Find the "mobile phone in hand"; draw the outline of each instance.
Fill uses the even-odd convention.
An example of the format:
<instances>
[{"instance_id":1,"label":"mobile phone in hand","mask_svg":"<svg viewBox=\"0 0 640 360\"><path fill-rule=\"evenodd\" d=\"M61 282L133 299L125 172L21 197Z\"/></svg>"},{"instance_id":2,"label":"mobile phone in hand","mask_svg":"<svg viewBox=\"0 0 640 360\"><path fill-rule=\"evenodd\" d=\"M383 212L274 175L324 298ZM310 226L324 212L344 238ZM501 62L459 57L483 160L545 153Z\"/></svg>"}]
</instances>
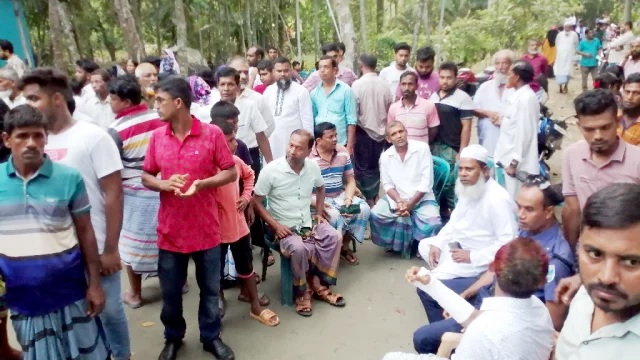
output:
<instances>
[{"instance_id":1,"label":"mobile phone in hand","mask_svg":"<svg viewBox=\"0 0 640 360\"><path fill-rule=\"evenodd\" d=\"M456 249L462 249L462 248L459 242L455 241L448 243L448 245L451 250Z\"/></svg>"}]
</instances>

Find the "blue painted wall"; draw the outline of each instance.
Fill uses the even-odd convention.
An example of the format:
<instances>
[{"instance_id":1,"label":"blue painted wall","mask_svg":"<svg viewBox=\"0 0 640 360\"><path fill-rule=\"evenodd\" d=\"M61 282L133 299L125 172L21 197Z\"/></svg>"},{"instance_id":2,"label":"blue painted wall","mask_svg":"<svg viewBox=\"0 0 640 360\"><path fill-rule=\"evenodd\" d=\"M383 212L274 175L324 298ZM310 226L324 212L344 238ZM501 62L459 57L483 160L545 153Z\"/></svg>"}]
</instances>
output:
<instances>
[{"instance_id":1,"label":"blue painted wall","mask_svg":"<svg viewBox=\"0 0 640 360\"><path fill-rule=\"evenodd\" d=\"M29 32L22 4L20 0L0 0L0 39L8 39L13 45L15 53L32 67L34 63L33 49ZM24 45L21 37L20 26L24 35ZM0 67L4 66L5 62L0 59ZM16 6L18 10L18 16L16 16Z\"/></svg>"}]
</instances>

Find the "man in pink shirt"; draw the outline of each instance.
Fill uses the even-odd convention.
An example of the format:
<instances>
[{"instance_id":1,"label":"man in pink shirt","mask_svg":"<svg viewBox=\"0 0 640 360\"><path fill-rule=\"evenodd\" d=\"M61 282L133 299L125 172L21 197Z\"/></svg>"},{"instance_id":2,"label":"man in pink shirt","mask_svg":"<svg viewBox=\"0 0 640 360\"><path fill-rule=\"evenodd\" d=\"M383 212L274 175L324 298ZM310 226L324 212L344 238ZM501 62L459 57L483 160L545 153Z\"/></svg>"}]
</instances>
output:
<instances>
[{"instance_id":1,"label":"man in pink shirt","mask_svg":"<svg viewBox=\"0 0 640 360\"><path fill-rule=\"evenodd\" d=\"M165 345L158 359L175 359L186 331L186 323L182 313L182 288L186 279L189 260L193 259L200 289L200 303L198 315L201 341L205 351L211 352L219 359L234 360L233 350L220 340L221 322L219 306L221 256L220 245L221 240L216 188L232 182L237 178L235 163L223 133L218 127L201 122L190 114L191 92L189 83L184 78L170 77L155 85L155 105L160 119L169 124L154 131L150 140L143 168L142 182L145 187L160 192L160 206L158 214L158 245L159 249L158 272L162 294L163 305L161 319L164 326Z\"/></svg>"},{"instance_id":2,"label":"man in pink shirt","mask_svg":"<svg viewBox=\"0 0 640 360\"><path fill-rule=\"evenodd\" d=\"M434 71L435 51L430 47L426 46L417 50L416 56L416 60L414 69L418 75L416 92L418 96L424 99L429 99L432 94L438 91L439 87L439 77L438 73ZM403 94L399 84L396 93L396 100L400 100Z\"/></svg>"},{"instance_id":3,"label":"man in pink shirt","mask_svg":"<svg viewBox=\"0 0 640 360\"><path fill-rule=\"evenodd\" d=\"M618 136L617 131L618 127L617 106L613 95L609 90L599 89L584 91L574 101L579 127L585 139L568 146L563 155L562 178L563 193L565 200L562 212L562 221L565 238L574 248L577 242L580 230L581 213L588 199L591 195L609 184L616 182L623 182L640 184L640 147L629 145Z\"/></svg>"},{"instance_id":4,"label":"man in pink shirt","mask_svg":"<svg viewBox=\"0 0 640 360\"><path fill-rule=\"evenodd\" d=\"M387 123L395 120L400 122L406 127L408 138L414 140L430 143L435 139L440 122L437 110L433 102L418 96L416 92L418 85L418 76L415 72L408 70L400 76L400 87L403 94L402 99L394 103L390 106L387 118Z\"/></svg>"},{"instance_id":5,"label":"man in pink shirt","mask_svg":"<svg viewBox=\"0 0 640 360\"><path fill-rule=\"evenodd\" d=\"M621 64L624 70L624 76L626 80L631 74L640 72L640 36L631 42L630 47L630 51Z\"/></svg>"}]
</instances>

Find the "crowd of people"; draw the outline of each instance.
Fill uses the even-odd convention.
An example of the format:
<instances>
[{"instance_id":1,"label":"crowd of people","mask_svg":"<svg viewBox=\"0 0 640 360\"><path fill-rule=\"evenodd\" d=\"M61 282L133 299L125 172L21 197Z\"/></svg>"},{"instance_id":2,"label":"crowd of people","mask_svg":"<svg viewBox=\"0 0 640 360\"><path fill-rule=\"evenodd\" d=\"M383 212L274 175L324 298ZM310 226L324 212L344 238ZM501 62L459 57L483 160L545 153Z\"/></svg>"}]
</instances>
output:
<instances>
[{"instance_id":1,"label":"crowd of people","mask_svg":"<svg viewBox=\"0 0 640 360\"><path fill-rule=\"evenodd\" d=\"M26 69L8 41L0 40L3 58L10 59L0 71L0 117L3 121L0 178L0 274L5 291L0 304L10 310L21 352L10 348L7 338L7 314L0 318L0 359L127 359L132 358L126 308L138 309L148 301L142 297L142 280L156 275L160 282L165 343L160 360L176 359L187 329L181 296L188 291L187 266L193 260L200 299L197 319L203 348L219 359L235 359L234 351L220 338L226 307L222 280L235 277L241 289L238 300L249 304L251 318L270 328L281 323L268 295L259 291L260 278L253 267L253 246L261 247L270 267L278 254L291 262L295 313L311 318L315 301L345 308L348 298L336 291L339 266L360 264L349 244L364 241L369 228L371 242L388 253L424 258L424 268L412 267L405 277L416 286L429 323L414 332L415 354L389 353L384 359L562 359L632 358L640 345L640 211L640 153L637 120L640 115L640 73L629 73L623 81L611 69L596 73L598 89L586 90L574 100L578 127L584 138L563 150L561 192L539 173L537 128L545 89L543 78L552 68L564 94L575 54L581 55L582 74L593 74L590 55L602 48L588 29L578 44L578 27L567 22L564 30L541 48L558 50L553 62L539 52L540 42L532 39L520 59L512 49L493 54L494 73L472 97L458 88L458 67L452 61L435 65L436 52L428 46L415 50L405 42L394 45L394 62L379 71L375 55L361 54L356 72L344 60L345 44L325 44L315 72L303 79L299 63L280 55L278 49L254 46L217 69L205 69L183 78L174 53L167 48L160 57L105 70L92 60L78 60L73 81L57 68ZM640 55L640 42L634 42L622 68L630 72ZM477 119L479 144L471 144L473 118ZM120 278L124 267L130 286L122 293ZM452 333L461 333L451 346L448 342ZM562 213L562 224L554 216L558 206ZM609 38L611 50L622 45Z\"/></svg>"}]
</instances>

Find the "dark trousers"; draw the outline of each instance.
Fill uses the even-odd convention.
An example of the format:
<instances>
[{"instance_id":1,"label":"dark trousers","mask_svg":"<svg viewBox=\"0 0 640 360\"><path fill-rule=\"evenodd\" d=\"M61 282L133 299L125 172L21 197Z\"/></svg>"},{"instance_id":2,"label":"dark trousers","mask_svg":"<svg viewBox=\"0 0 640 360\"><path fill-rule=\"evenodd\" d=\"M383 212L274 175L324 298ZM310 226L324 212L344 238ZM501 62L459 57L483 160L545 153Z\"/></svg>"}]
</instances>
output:
<instances>
[{"instance_id":1,"label":"dark trousers","mask_svg":"<svg viewBox=\"0 0 640 360\"><path fill-rule=\"evenodd\" d=\"M462 326L456 322L452 317L441 321L437 321L421 327L414 332L413 341L415 351L420 354L436 354L441 343L441 339L444 333L449 332L454 332L458 333L462 331Z\"/></svg>"},{"instance_id":2,"label":"dark trousers","mask_svg":"<svg viewBox=\"0 0 640 360\"><path fill-rule=\"evenodd\" d=\"M265 247L264 236L264 225L262 219L258 216L256 216L254 221L250 228L251 240L252 244L261 247ZM261 168L260 156L260 152L258 147L253 148L249 148L249 152L252 159L252 163L251 167L255 174L255 182L257 183Z\"/></svg>"},{"instance_id":3,"label":"dark trousers","mask_svg":"<svg viewBox=\"0 0 640 360\"><path fill-rule=\"evenodd\" d=\"M208 344L219 337L221 329L220 311L218 305L220 289L220 270L221 256L220 245L211 249L184 254L159 249L158 272L162 295L163 305L161 313L161 320L165 328L164 333L166 341L179 341L183 339L186 331L186 322L183 316L183 310L182 289L186 280L189 260L193 258L196 268L196 278L200 291L200 297L198 313L198 320L200 332L200 342Z\"/></svg>"}]
</instances>

